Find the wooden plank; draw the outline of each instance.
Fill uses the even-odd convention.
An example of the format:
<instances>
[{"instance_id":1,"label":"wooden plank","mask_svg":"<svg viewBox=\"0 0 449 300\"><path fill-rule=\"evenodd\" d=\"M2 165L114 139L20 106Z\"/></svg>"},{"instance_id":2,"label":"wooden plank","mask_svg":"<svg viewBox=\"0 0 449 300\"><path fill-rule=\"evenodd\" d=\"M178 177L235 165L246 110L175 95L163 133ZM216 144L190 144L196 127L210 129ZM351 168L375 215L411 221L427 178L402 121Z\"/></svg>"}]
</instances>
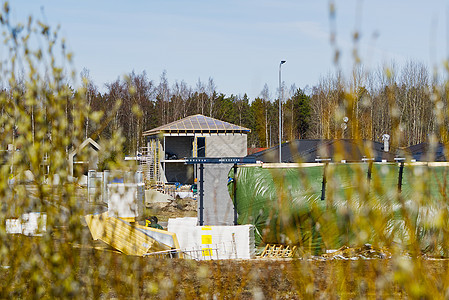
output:
<instances>
[{"instance_id":1,"label":"wooden plank","mask_svg":"<svg viewBox=\"0 0 449 300\"><path fill-rule=\"evenodd\" d=\"M180 247L176 234L172 232L167 232L169 231L154 228L136 224L135 226L140 229L145 230L152 231L164 234L171 237L173 240L174 248L179 249Z\"/></svg>"},{"instance_id":2,"label":"wooden plank","mask_svg":"<svg viewBox=\"0 0 449 300\"><path fill-rule=\"evenodd\" d=\"M85 218L86 222L88 226L92 236L94 240L98 240L103 234L103 226L98 226L97 221L98 223L98 220L94 220L94 215L86 215ZM101 214L99 218L101 218L103 217Z\"/></svg>"},{"instance_id":3,"label":"wooden plank","mask_svg":"<svg viewBox=\"0 0 449 300\"><path fill-rule=\"evenodd\" d=\"M141 256L146 253L159 251L170 250L171 247L157 241L152 238L143 230L134 225L117 218L108 217L107 212L106 213L95 215L87 215L85 218L94 239L99 239L125 254Z\"/></svg>"},{"instance_id":4,"label":"wooden plank","mask_svg":"<svg viewBox=\"0 0 449 300\"><path fill-rule=\"evenodd\" d=\"M121 217L119 218L126 222L131 223L132 223L136 222L135 217Z\"/></svg>"}]
</instances>

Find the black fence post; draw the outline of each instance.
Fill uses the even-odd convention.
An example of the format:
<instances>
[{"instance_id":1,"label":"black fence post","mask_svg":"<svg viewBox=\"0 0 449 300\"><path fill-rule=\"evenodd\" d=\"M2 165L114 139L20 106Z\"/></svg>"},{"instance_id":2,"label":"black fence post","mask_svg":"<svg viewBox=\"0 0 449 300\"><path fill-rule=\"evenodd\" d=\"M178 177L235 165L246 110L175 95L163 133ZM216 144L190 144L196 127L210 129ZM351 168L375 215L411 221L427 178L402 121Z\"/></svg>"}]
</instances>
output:
<instances>
[{"instance_id":1,"label":"black fence post","mask_svg":"<svg viewBox=\"0 0 449 300\"><path fill-rule=\"evenodd\" d=\"M327 180L326 175L327 168L328 164L331 160L330 158L320 159L322 158L318 158L314 160L319 163L324 162L323 173L322 185L321 196L321 200L324 201L325 199L325 192Z\"/></svg>"},{"instance_id":2,"label":"black fence post","mask_svg":"<svg viewBox=\"0 0 449 300\"><path fill-rule=\"evenodd\" d=\"M395 161L399 161L400 163L399 169L398 182L398 191L400 194L402 190L403 172L404 168L404 164L405 158L395 158Z\"/></svg>"},{"instance_id":3,"label":"black fence post","mask_svg":"<svg viewBox=\"0 0 449 300\"><path fill-rule=\"evenodd\" d=\"M362 161L366 163L367 161L368 163L367 178L368 182L371 180L372 176L372 170L374 158L368 158L364 157L363 156Z\"/></svg>"},{"instance_id":4,"label":"black fence post","mask_svg":"<svg viewBox=\"0 0 449 300\"><path fill-rule=\"evenodd\" d=\"M200 217L199 224L201 226L203 226L204 221L203 218L203 211L204 207L203 205L204 189L203 185L204 179L204 165L201 163L199 167L200 171L199 186L199 197L200 195L199 210Z\"/></svg>"},{"instance_id":5,"label":"black fence post","mask_svg":"<svg viewBox=\"0 0 449 300\"><path fill-rule=\"evenodd\" d=\"M324 167L323 168L323 174L322 185L321 196L321 200L324 201L325 199L325 192L327 180L326 177L326 171L328 164L329 163L325 163Z\"/></svg>"},{"instance_id":6,"label":"black fence post","mask_svg":"<svg viewBox=\"0 0 449 300\"><path fill-rule=\"evenodd\" d=\"M373 161L370 161L368 167L367 177L368 181L370 181L372 177L372 171Z\"/></svg>"},{"instance_id":7,"label":"black fence post","mask_svg":"<svg viewBox=\"0 0 449 300\"><path fill-rule=\"evenodd\" d=\"M234 173L233 184L233 193L234 211L234 225L238 225L237 222L238 217L237 210L237 198L236 194L237 176L237 164L234 164L233 169Z\"/></svg>"}]
</instances>

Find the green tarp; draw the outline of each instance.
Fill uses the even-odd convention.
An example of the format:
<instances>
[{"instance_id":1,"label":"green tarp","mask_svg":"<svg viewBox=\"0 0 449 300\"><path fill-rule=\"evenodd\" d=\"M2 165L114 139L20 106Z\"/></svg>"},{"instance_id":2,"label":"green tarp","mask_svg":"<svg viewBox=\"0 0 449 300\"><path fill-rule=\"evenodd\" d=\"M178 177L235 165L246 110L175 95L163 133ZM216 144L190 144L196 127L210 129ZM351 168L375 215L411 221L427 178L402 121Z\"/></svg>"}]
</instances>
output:
<instances>
[{"instance_id":1,"label":"green tarp","mask_svg":"<svg viewBox=\"0 0 449 300\"><path fill-rule=\"evenodd\" d=\"M257 244L275 243L299 244L303 249L318 253L328 249L335 249L343 245L374 243L384 247L394 244L409 245L418 240L420 250L430 250L445 254L446 244L440 233L447 223L447 188L449 176L449 165L441 164L405 164L401 173L401 164L385 163L373 163L331 164L309 164L277 166L269 164L237 167L236 179L230 180L228 188L237 211L239 224L254 224L256 228ZM234 171L230 170L229 177L234 178Z\"/></svg>"}]
</instances>

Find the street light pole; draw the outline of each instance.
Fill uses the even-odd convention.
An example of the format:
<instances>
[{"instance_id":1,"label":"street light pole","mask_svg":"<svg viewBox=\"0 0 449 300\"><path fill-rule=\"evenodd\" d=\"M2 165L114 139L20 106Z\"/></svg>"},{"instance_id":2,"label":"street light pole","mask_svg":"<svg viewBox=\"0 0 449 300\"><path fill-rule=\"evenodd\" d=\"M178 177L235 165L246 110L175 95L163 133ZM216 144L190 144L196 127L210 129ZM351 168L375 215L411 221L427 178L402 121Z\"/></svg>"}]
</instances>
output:
<instances>
[{"instance_id":1,"label":"street light pole","mask_svg":"<svg viewBox=\"0 0 449 300\"><path fill-rule=\"evenodd\" d=\"M280 164L282 162L281 153L282 133L282 106L281 79L281 66L287 61L283 60L282 60L279 65L279 162Z\"/></svg>"}]
</instances>

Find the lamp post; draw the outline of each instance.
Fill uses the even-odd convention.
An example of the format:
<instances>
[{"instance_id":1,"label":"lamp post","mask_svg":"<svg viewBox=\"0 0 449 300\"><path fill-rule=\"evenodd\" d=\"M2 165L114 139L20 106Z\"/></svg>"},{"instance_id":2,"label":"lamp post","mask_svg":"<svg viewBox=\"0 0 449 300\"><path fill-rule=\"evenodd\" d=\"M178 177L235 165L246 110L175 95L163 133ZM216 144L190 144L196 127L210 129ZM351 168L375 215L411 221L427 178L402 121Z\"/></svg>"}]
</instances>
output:
<instances>
[{"instance_id":1,"label":"lamp post","mask_svg":"<svg viewBox=\"0 0 449 300\"><path fill-rule=\"evenodd\" d=\"M281 79L281 66L287 61L283 60L282 60L279 65L279 162L280 164L282 162L281 153L282 133L282 106Z\"/></svg>"}]
</instances>

